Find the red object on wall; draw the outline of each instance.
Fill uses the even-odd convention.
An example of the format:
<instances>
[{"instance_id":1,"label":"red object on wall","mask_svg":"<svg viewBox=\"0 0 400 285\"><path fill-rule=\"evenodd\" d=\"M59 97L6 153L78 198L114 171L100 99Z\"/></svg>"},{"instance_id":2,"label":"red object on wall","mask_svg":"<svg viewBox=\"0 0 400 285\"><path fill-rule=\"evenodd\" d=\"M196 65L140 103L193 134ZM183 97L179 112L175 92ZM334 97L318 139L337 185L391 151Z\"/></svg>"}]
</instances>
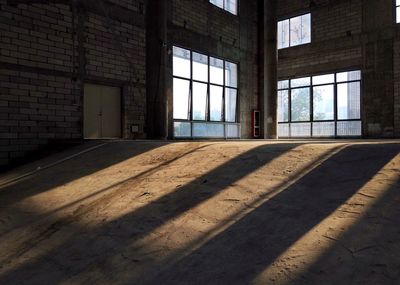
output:
<instances>
[{"instance_id":1,"label":"red object on wall","mask_svg":"<svg viewBox=\"0 0 400 285\"><path fill-rule=\"evenodd\" d=\"M253 138L259 138L260 136L260 111L258 110L253 110L252 113L251 124L252 134Z\"/></svg>"}]
</instances>

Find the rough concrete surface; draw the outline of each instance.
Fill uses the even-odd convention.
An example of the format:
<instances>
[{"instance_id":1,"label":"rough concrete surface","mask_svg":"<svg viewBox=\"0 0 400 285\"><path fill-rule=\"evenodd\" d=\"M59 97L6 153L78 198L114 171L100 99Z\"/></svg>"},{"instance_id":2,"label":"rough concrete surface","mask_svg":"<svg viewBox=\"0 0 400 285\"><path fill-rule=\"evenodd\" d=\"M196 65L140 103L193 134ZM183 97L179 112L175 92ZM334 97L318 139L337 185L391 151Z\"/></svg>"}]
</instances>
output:
<instances>
[{"instance_id":1,"label":"rough concrete surface","mask_svg":"<svg viewBox=\"0 0 400 285\"><path fill-rule=\"evenodd\" d=\"M138 142L118 141L111 142L48 168L44 168L20 179L15 179L29 171L29 165L1 176L0 188L0 284L400 284L400 182L400 143L395 141L290 141L270 142L266 141L200 142ZM55 161L47 158L46 165Z\"/></svg>"}]
</instances>

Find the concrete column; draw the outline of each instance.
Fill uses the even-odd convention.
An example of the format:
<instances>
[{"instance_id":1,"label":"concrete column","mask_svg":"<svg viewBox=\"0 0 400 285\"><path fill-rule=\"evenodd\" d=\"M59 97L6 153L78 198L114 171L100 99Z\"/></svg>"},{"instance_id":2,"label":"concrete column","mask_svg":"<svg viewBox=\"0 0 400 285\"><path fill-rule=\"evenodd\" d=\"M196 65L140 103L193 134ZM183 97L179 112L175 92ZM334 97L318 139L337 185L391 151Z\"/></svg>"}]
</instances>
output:
<instances>
[{"instance_id":1,"label":"concrete column","mask_svg":"<svg viewBox=\"0 0 400 285\"><path fill-rule=\"evenodd\" d=\"M167 29L168 1L149 0L147 8L147 24L146 43L147 47L146 64L146 87L147 109L146 131L149 138L158 139L167 139L168 133L167 89L166 84L167 78L166 73L166 69L168 57L167 40Z\"/></svg>"},{"instance_id":2,"label":"concrete column","mask_svg":"<svg viewBox=\"0 0 400 285\"><path fill-rule=\"evenodd\" d=\"M376 1L372 0L363 0L363 35L362 42L364 63L363 64L363 86L362 107L363 131L364 137L372 138L379 137L394 137L394 95L393 72L393 40L394 36L393 29L394 22L393 11L393 1L389 0Z\"/></svg>"},{"instance_id":3,"label":"concrete column","mask_svg":"<svg viewBox=\"0 0 400 285\"><path fill-rule=\"evenodd\" d=\"M266 139L277 139L277 58L277 0L263 0L261 4L263 14L260 20L260 32L261 30L260 39L260 56L259 63L262 67L260 74L260 80L262 81L260 84L260 101L262 129L262 137Z\"/></svg>"}]
</instances>

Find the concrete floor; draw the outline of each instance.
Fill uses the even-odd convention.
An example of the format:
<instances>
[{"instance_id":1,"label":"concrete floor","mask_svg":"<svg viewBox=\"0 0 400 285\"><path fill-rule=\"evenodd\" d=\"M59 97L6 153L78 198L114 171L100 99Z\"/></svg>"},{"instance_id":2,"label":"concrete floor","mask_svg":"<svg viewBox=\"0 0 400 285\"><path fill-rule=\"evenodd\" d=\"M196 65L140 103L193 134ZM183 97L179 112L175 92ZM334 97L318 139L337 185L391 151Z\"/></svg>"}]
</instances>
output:
<instances>
[{"instance_id":1,"label":"concrete floor","mask_svg":"<svg viewBox=\"0 0 400 285\"><path fill-rule=\"evenodd\" d=\"M400 141L290 141L270 142L262 141L208 142L137 142L119 141L103 144L90 144L14 170L0 177L0 284L400 284Z\"/></svg>"}]
</instances>

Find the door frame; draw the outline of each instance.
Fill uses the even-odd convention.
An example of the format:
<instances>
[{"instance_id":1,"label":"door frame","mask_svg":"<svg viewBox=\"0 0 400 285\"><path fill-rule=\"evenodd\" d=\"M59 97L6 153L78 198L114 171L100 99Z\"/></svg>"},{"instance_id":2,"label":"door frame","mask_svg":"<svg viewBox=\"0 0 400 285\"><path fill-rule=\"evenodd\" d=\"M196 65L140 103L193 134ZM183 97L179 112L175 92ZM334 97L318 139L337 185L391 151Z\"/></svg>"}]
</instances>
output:
<instances>
[{"instance_id":1,"label":"door frame","mask_svg":"<svg viewBox=\"0 0 400 285\"><path fill-rule=\"evenodd\" d=\"M82 116L81 124L82 132L82 138L85 140L111 140L120 139L124 138L125 112L125 103L123 99L123 93L124 85L119 84L115 82L102 81L92 80L87 80L84 82L82 82L81 96L82 100L82 108L81 112ZM109 87L114 87L119 89L120 105L120 135L119 137L107 138L108 137L102 138L103 137L95 138L89 138L85 137L85 127L84 123L85 113L85 86L88 85L95 85Z\"/></svg>"}]
</instances>

